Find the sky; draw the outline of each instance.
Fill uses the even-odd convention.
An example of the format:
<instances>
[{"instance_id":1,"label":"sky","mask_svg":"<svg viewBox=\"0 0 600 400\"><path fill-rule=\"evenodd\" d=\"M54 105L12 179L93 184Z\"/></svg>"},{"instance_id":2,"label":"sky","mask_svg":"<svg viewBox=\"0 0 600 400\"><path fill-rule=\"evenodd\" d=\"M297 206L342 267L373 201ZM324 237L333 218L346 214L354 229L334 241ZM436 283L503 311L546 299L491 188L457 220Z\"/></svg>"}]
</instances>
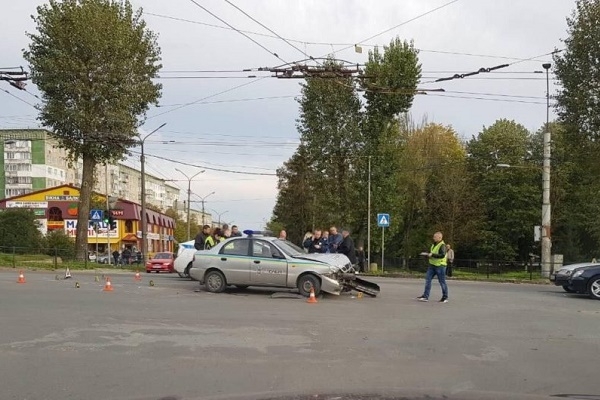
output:
<instances>
[{"instance_id":1,"label":"sky","mask_svg":"<svg viewBox=\"0 0 600 400\"><path fill-rule=\"evenodd\" d=\"M242 72L248 68L272 67L306 58L303 53L316 57L329 55L355 63L365 63L368 49L387 44L395 37L415 41L423 71L422 88L444 88L446 93L416 96L411 112L414 118L452 126L461 137L468 139L499 118L515 120L531 130L537 130L546 119L546 81L541 64L552 61L550 52L562 48L567 29L566 20L574 8L575 0L378 0L374 2L354 0L314 0L292 1L235 0L132 0L133 7L142 7L148 27L157 33L162 55L161 81L163 89L159 107L151 107L141 135L167 124L145 141L146 171L181 187L181 200L187 198L188 177L204 170L191 181L192 208L200 208L200 201L204 196L206 209L223 222L235 223L243 229L259 229L270 219L277 195L276 170L293 154L300 139L295 125L300 111L295 99L300 93L300 80L277 79L264 72ZM3 4L0 49L0 67L27 66L21 52L29 43L25 33L35 30L31 17L42 0L21 0ZM32 105L38 102L36 87L29 82L28 92L19 91L0 81L0 128L37 128L36 111ZM430 83L436 78L502 65L511 64L497 72L439 83ZM238 7L281 37L298 41L293 43L299 50L277 37L232 6ZM135 153L125 163L139 168L139 156ZM247 33L257 44L233 29L224 29L226 23ZM551 95L556 89L556 82L551 74ZM354 44L362 45L362 54L355 51Z\"/></svg>"}]
</instances>

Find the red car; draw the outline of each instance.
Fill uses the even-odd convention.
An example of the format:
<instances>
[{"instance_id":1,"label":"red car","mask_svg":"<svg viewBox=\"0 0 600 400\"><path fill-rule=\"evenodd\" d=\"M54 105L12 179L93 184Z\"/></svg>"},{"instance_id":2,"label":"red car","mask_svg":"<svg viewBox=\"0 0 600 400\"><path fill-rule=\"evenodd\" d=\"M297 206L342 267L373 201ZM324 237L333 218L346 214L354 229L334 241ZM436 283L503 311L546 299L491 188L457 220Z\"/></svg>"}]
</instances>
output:
<instances>
[{"instance_id":1,"label":"red car","mask_svg":"<svg viewBox=\"0 0 600 400\"><path fill-rule=\"evenodd\" d=\"M173 253L164 252L160 252L155 254L153 258L147 261L146 266L146 272L149 273L154 271L158 273L162 271L171 273L175 272L174 267L174 261L175 257Z\"/></svg>"}]
</instances>

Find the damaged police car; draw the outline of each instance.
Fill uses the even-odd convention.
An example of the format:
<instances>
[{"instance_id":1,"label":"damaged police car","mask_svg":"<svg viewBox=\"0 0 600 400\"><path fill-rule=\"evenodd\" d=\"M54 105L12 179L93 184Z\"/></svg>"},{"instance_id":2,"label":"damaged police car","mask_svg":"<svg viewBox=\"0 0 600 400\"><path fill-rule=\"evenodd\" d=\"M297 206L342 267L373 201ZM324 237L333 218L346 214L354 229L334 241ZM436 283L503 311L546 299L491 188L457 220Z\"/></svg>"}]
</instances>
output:
<instances>
[{"instance_id":1,"label":"damaged police car","mask_svg":"<svg viewBox=\"0 0 600 400\"><path fill-rule=\"evenodd\" d=\"M224 291L226 287L232 285L242 288L250 286L297 288L302 295L309 296L312 288L317 296L321 291L337 295L344 291L355 290L374 297L380 292L379 285L363 280L357 276L348 258L342 254L307 254L299 247L288 241L266 236L256 236L263 232L243 231L248 236L231 238L218 244L210 250L196 251L189 272L190 276L204 285L207 291L216 293Z\"/></svg>"}]
</instances>

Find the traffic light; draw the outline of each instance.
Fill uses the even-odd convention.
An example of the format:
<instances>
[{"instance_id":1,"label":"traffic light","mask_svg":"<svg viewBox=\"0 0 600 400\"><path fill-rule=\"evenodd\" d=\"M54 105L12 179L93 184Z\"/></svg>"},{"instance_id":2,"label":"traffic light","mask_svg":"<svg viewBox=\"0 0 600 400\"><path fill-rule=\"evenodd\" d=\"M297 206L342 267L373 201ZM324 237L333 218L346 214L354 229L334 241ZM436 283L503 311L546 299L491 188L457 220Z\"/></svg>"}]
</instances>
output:
<instances>
[{"instance_id":1,"label":"traffic light","mask_svg":"<svg viewBox=\"0 0 600 400\"><path fill-rule=\"evenodd\" d=\"M109 220L110 212L111 211L105 210L103 214L103 220L104 224L108 225L109 224Z\"/></svg>"}]
</instances>

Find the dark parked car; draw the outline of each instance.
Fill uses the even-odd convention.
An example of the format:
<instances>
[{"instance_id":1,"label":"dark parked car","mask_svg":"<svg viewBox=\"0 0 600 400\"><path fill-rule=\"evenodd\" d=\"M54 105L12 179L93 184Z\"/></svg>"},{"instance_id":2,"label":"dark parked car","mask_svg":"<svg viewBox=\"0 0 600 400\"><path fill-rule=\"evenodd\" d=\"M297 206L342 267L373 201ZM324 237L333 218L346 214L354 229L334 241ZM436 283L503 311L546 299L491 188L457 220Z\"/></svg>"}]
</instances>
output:
<instances>
[{"instance_id":1,"label":"dark parked car","mask_svg":"<svg viewBox=\"0 0 600 400\"><path fill-rule=\"evenodd\" d=\"M567 292L574 292L569 286L569 280L571 276L577 269L590 267L595 266L600 266L600 264L596 263L577 263L563 266L558 269L552 274L550 276L550 280L557 286L561 286Z\"/></svg>"},{"instance_id":2,"label":"dark parked car","mask_svg":"<svg viewBox=\"0 0 600 400\"><path fill-rule=\"evenodd\" d=\"M569 281L569 288L577 293L584 294L588 294L592 299L600 300L600 265L596 265L590 267L578 269L573 272Z\"/></svg>"}]
</instances>

